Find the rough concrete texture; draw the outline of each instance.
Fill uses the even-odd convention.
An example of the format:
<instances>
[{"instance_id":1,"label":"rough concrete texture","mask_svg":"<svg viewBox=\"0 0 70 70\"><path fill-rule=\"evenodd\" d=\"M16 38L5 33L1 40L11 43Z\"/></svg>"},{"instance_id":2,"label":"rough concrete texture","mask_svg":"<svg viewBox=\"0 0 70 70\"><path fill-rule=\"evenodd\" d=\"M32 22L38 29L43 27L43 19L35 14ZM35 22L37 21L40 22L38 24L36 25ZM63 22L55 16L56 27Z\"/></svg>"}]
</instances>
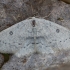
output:
<instances>
[{"instance_id":1,"label":"rough concrete texture","mask_svg":"<svg viewBox=\"0 0 70 70\"><path fill-rule=\"evenodd\" d=\"M43 70L47 69L48 66L49 68L50 63L51 65L53 61L52 58L53 57L54 59L55 57L54 58L52 54L52 56L49 55L49 56L46 55L34 54L31 56L26 58L25 56L22 60L22 58L16 58L15 56L11 57L11 58L2 68L2 70L41 70L45 69ZM48 58L47 59L47 57L48 57ZM48 64L47 65L47 63L48 63Z\"/></svg>"},{"instance_id":2,"label":"rough concrete texture","mask_svg":"<svg viewBox=\"0 0 70 70\"><path fill-rule=\"evenodd\" d=\"M15 24L20 21L30 17L36 16L44 18L57 23L66 27L70 29L70 15L69 17L70 11L70 5L60 1L61 0L0 0L0 31L1 31L9 27L14 24ZM66 64L61 64L61 66L60 67L56 66L58 67L53 67L53 66L48 68L48 70L70 70L70 64L68 63ZM13 61L12 64L13 66L16 65L15 61L14 63ZM10 65L8 63L11 63L10 61L7 63L8 65L5 66L9 67L7 66ZM22 66L21 68L23 68L23 67L20 63L18 64ZM12 70L11 67L10 69ZM15 59L14 57L13 59ZM15 68L17 68L16 66ZM19 70L19 68L17 69Z\"/></svg>"},{"instance_id":3,"label":"rough concrete texture","mask_svg":"<svg viewBox=\"0 0 70 70\"><path fill-rule=\"evenodd\" d=\"M67 51L65 52L65 54L61 53L61 54L53 55L53 54L45 55L45 54L44 55L41 55L41 54L33 54L29 57L18 58L16 56L12 56L11 59L8 62L4 64L1 70L54 70L55 69L55 70L59 70L60 69L60 70L62 69L62 70L64 70L64 68L63 69L59 67L63 67L66 64L64 63L65 57L67 56L65 55L67 53ZM68 64L69 65L69 64ZM67 66L68 67L68 66ZM68 69L68 68L67 68Z\"/></svg>"},{"instance_id":4,"label":"rough concrete texture","mask_svg":"<svg viewBox=\"0 0 70 70\"><path fill-rule=\"evenodd\" d=\"M70 5L64 3L59 1L60 2L54 2L53 4L53 8L51 12L50 19L52 21L57 23L70 29L70 19L69 21L70 17L69 15L70 13Z\"/></svg>"},{"instance_id":5,"label":"rough concrete texture","mask_svg":"<svg viewBox=\"0 0 70 70\"><path fill-rule=\"evenodd\" d=\"M65 25L62 23L64 23L68 24L65 26L69 26L67 27L70 28L69 25L69 20L70 22L69 18L70 19L69 13L70 15L70 5L65 3L58 0L0 0L0 31L3 30L8 27L14 24L16 24L16 23L29 17L35 16L42 17L46 17L44 16L48 17L46 19L53 21L60 24Z\"/></svg>"},{"instance_id":6,"label":"rough concrete texture","mask_svg":"<svg viewBox=\"0 0 70 70\"><path fill-rule=\"evenodd\" d=\"M12 56L8 62L4 64L4 67L3 65L2 70L24 70L24 65L27 61L28 58L25 57L21 58L17 58L16 56Z\"/></svg>"},{"instance_id":7,"label":"rough concrete texture","mask_svg":"<svg viewBox=\"0 0 70 70\"><path fill-rule=\"evenodd\" d=\"M70 4L70 0L60 0L68 4Z\"/></svg>"}]
</instances>

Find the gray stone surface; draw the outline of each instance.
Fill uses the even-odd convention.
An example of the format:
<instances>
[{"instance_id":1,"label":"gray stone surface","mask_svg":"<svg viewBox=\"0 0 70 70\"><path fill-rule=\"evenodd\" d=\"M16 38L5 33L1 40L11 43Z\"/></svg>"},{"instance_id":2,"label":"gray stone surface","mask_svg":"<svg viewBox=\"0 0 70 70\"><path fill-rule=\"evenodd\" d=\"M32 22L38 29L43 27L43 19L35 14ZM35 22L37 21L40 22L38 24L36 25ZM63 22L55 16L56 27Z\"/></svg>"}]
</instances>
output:
<instances>
[{"instance_id":1,"label":"gray stone surface","mask_svg":"<svg viewBox=\"0 0 70 70\"><path fill-rule=\"evenodd\" d=\"M61 1L55 0L0 0L0 31L1 31L13 25L13 24L17 24L16 23L25 19L29 17L37 16L40 17L45 17L46 15L46 19L50 20L59 24L62 24L64 27L65 23L64 25L65 22L67 25L66 27L70 28L69 25L70 19L69 21L70 17L69 15L70 13L70 5L65 3ZM67 20L67 23L66 22Z\"/></svg>"},{"instance_id":2,"label":"gray stone surface","mask_svg":"<svg viewBox=\"0 0 70 70\"><path fill-rule=\"evenodd\" d=\"M49 56L51 55L45 55L37 54L33 54L29 57L18 58L14 56L10 57L12 58L5 64L4 64L1 70L37 70L41 69L39 70L47 69L47 66L48 68L50 64L51 65L53 61L52 59L53 55Z\"/></svg>"},{"instance_id":3,"label":"gray stone surface","mask_svg":"<svg viewBox=\"0 0 70 70\"><path fill-rule=\"evenodd\" d=\"M59 70L64 70L66 67L68 69L70 67L68 63L69 62L64 61L66 60L66 57L69 58L66 56L70 55L70 54L66 55L68 52L68 51L64 51L64 54L63 51L55 55L53 54L44 55L46 54L40 54L36 53L38 54L33 54L29 57L17 58L16 56L12 56L10 60L6 63L3 65L1 70L55 70L53 69L58 70L61 69ZM66 64L67 62L67 66ZM67 58L67 60L68 60L68 59ZM65 65L65 66L64 67L64 65ZM69 51L69 52L70 52L70 51Z\"/></svg>"},{"instance_id":4,"label":"gray stone surface","mask_svg":"<svg viewBox=\"0 0 70 70\"><path fill-rule=\"evenodd\" d=\"M70 29L70 19L69 21L70 17L69 15L70 13L70 4L67 4L63 2L58 1L60 2L54 2L53 4L53 8L51 12L51 15L48 17L50 17L49 21L50 20L61 25Z\"/></svg>"}]
</instances>

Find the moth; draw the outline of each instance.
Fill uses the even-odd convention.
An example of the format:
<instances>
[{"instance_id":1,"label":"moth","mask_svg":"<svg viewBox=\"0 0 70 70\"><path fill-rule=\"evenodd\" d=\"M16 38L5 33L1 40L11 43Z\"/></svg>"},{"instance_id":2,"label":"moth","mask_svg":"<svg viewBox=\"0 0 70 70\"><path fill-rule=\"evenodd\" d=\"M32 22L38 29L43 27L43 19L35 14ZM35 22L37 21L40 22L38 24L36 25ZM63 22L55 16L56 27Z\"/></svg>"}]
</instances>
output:
<instances>
[{"instance_id":1,"label":"moth","mask_svg":"<svg viewBox=\"0 0 70 70\"><path fill-rule=\"evenodd\" d=\"M47 54L54 54L59 51L65 50L65 51L70 49L70 30L53 22L40 18L38 18L32 17L32 18L24 20L4 30L0 32L0 52L3 53L11 53L17 56L18 57L28 56L34 53Z\"/></svg>"}]
</instances>

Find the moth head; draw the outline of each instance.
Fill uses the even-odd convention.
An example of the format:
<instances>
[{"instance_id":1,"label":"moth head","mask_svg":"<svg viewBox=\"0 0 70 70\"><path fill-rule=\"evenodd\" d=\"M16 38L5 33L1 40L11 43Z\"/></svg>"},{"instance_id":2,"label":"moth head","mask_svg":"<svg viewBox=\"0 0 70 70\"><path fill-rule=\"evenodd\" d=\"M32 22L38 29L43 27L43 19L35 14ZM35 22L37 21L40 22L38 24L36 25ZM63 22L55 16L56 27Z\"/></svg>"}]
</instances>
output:
<instances>
[{"instance_id":1,"label":"moth head","mask_svg":"<svg viewBox=\"0 0 70 70\"><path fill-rule=\"evenodd\" d=\"M36 21L34 20L32 20L32 27L35 27L36 25Z\"/></svg>"}]
</instances>

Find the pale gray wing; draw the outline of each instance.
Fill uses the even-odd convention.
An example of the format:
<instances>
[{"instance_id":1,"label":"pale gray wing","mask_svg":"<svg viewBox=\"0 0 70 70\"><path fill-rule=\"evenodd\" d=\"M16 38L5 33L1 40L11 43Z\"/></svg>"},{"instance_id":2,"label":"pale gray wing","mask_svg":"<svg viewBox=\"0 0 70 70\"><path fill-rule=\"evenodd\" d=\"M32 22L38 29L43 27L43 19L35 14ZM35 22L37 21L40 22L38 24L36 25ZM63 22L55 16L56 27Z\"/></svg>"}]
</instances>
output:
<instances>
[{"instance_id":1,"label":"pale gray wing","mask_svg":"<svg viewBox=\"0 0 70 70\"><path fill-rule=\"evenodd\" d=\"M38 49L39 52L44 53L48 53L46 54L50 53L54 53L59 51L59 52L63 50L65 50L65 51L70 49L70 33L69 29L68 29L57 24L53 22L43 19L37 19L36 17L36 23L40 24L39 25L38 29L39 28L42 28L38 30L40 31L38 31L41 37L40 42L38 46L39 46Z\"/></svg>"},{"instance_id":2,"label":"pale gray wing","mask_svg":"<svg viewBox=\"0 0 70 70\"><path fill-rule=\"evenodd\" d=\"M0 33L0 52L3 53L15 53L19 51L19 50L23 48L23 50L25 50L26 51L28 51L32 48L30 48L26 45L30 42L26 40L28 39L25 38L29 38L27 37L31 36L31 31L32 33L31 29L32 31L31 26L31 19L27 19L27 20L22 21L6 29L1 32ZM23 52L24 55L24 51Z\"/></svg>"},{"instance_id":3,"label":"pale gray wing","mask_svg":"<svg viewBox=\"0 0 70 70\"><path fill-rule=\"evenodd\" d=\"M29 56L35 52L34 47L34 45L30 44L28 41L24 44L27 44L17 52L13 55L15 55L20 58L20 57ZM28 42L29 45L27 45ZM30 40L29 39L29 41L30 41Z\"/></svg>"}]
</instances>

